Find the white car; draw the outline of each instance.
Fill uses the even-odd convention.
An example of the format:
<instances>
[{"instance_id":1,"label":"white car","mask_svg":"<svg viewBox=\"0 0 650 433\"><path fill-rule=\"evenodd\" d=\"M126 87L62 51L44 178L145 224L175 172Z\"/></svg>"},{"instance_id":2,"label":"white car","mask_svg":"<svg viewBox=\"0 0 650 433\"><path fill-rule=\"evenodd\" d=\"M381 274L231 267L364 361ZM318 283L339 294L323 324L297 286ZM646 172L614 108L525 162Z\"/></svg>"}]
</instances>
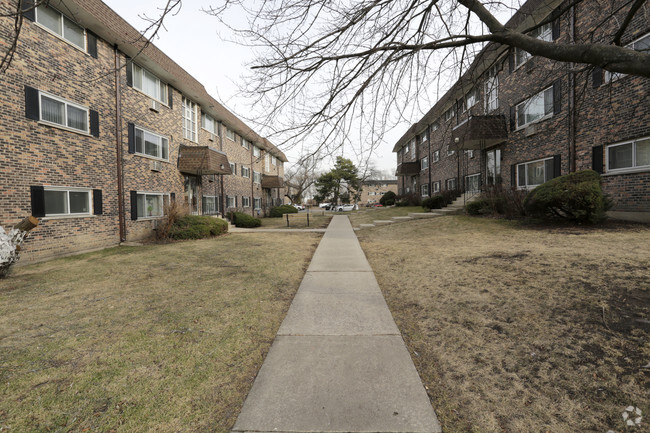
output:
<instances>
[{"instance_id":1,"label":"white car","mask_svg":"<svg viewBox=\"0 0 650 433\"><path fill-rule=\"evenodd\" d=\"M330 203L320 203L319 206L319 208L326 208L330 206Z\"/></svg>"},{"instance_id":2,"label":"white car","mask_svg":"<svg viewBox=\"0 0 650 433\"><path fill-rule=\"evenodd\" d=\"M299 204L293 204L291 205L297 209L297 210L301 211L305 209L304 206L303 206Z\"/></svg>"},{"instance_id":3,"label":"white car","mask_svg":"<svg viewBox=\"0 0 650 433\"><path fill-rule=\"evenodd\" d=\"M350 211L355 210L357 209L357 205L353 204L346 204L342 205L336 206L335 210L341 212L346 211Z\"/></svg>"}]
</instances>

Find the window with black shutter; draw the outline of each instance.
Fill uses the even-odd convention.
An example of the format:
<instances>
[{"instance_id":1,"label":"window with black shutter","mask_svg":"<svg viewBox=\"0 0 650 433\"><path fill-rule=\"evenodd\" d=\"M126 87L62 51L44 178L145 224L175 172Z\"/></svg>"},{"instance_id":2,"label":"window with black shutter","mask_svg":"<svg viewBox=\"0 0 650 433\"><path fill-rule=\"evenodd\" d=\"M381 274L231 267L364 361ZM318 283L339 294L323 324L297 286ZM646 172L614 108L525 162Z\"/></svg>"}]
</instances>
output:
<instances>
[{"instance_id":1,"label":"window with black shutter","mask_svg":"<svg viewBox=\"0 0 650 433\"><path fill-rule=\"evenodd\" d=\"M43 186L30 186L31 204L32 212L32 216L37 217L45 217L45 195Z\"/></svg>"},{"instance_id":2,"label":"window with black shutter","mask_svg":"<svg viewBox=\"0 0 650 433\"><path fill-rule=\"evenodd\" d=\"M100 189L93 189L93 214L96 215L102 215L103 213L103 209L102 190Z\"/></svg>"}]
</instances>

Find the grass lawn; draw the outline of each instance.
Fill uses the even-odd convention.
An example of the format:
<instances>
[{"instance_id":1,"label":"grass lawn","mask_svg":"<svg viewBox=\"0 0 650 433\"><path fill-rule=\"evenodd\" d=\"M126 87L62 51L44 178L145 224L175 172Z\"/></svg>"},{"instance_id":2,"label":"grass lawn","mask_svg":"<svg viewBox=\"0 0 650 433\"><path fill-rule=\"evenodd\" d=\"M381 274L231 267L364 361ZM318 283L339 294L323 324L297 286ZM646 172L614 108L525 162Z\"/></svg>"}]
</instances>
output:
<instances>
[{"instance_id":1,"label":"grass lawn","mask_svg":"<svg viewBox=\"0 0 650 433\"><path fill-rule=\"evenodd\" d=\"M327 228L331 219L332 215L328 214L322 215L322 212L317 211L315 215L309 214L309 226L307 226L307 213L299 213L289 214L289 226L287 227L286 215L280 218L261 218L262 223L261 228L278 228L289 229L296 228L300 229L309 228Z\"/></svg>"},{"instance_id":2,"label":"grass lawn","mask_svg":"<svg viewBox=\"0 0 650 433\"><path fill-rule=\"evenodd\" d=\"M416 213L427 212L420 206L412 206L408 207L397 207L375 208L362 208L358 211L351 212L348 216L353 227L359 227L359 224L372 224L374 220L389 220L394 216L406 216L410 213Z\"/></svg>"},{"instance_id":3,"label":"grass lawn","mask_svg":"<svg viewBox=\"0 0 650 433\"><path fill-rule=\"evenodd\" d=\"M8 279L0 280L0 431L15 432L225 432L230 430L302 278L320 237L309 233L284 234L260 233L254 236L230 234L215 239L139 247L122 247L15 268Z\"/></svg>"},{"instance_id":4,"label":"grass lawn","mask_svg":"<svg viewBox=\"0 0 650 433\"><path fill-rule=\"evenodd\" d=\"M439 417L445 433L478 432L551 432L556 433L650 431L650 368L642 368L650 363L650 229L637 225L611 224L602 228L550 227L523 226L515 222L458 216L450 216L358 231L360 240ZM626 430L621 413L631 404L643 410L643 423L639 429Z\"/></svg>"}]
</instances>

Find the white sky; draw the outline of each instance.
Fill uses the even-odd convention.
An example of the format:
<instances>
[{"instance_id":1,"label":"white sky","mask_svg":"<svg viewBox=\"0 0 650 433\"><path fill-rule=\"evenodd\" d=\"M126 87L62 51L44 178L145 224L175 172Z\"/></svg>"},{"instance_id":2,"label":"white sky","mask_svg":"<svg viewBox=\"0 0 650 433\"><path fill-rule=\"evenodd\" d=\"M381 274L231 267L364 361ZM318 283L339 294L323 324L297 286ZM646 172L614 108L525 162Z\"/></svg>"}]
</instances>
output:
<instances>
[{"instance_id":1,"label":"white sky","mask_svg":"<svg viewBox=\"0 0 650 433\"><path fill-rule=\"evenodd\" d=\"M200 9L209 7L211 0L185 0L181 10L177 15L167 17L157 39L153 41L161 50L202 83L210 94L236 114L246 118L247 101L238 94L237 82L241 82L240 77L246 73L245 64L251 60L251 53L248 48L229 42L224 42L218 32L227 39L226 29L219 28L220 22ZM139 31L143 31L149 24L140 17L144 14L154 18L159 16L158 9L167 2L163 0L103 0L106 4ZM385 142L379 145L376 155L372 158L377 168L394 173L396 166L396 157L391 148L411 124L404 122L403 127L399 127L388 133ZM299 148L289 150L282 149L287 155L291 164L299 158ZM353 155L345 155L354 161Z\"/></svg>"}]
</instances>

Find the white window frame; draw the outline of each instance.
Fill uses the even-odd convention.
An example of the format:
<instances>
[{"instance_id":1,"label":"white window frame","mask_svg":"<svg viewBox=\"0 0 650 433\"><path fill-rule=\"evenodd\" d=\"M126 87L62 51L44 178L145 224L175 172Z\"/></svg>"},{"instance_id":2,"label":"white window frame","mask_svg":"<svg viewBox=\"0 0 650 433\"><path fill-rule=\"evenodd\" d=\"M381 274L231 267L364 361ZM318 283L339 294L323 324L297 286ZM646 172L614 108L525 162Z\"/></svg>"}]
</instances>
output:
<instances>
[{"instance_id":1,"label":"white window frame","mask_svg":"<svg viewBox=\"0 0 650 433\"><path fill-rule=\"evenodd\" d=\"M226 198L226 202L227 208L236 208L236 201L235 196L227 196Z\"/></svg>"},{"instance_id":2,"label":"white window frame","mask_svg":"<svg viewBox=\"0 0 650 433\"><path fill-rule=\"evenodd\" d=\"M605 151L606 173L625 173L645 171L650 170L650 164L646 165L637 165L637 142L648 140L650 140L650 136L622 142L615 143L605 146ZM613 169L610 168L610 149L628 144L632 144L632 159L631 157L632 164L630 167L626 167Z\"/></svg>"},{"instance_id":3,"label":"white window frame","mask_svg":"<svg viewBox=\"0 0 650 433\"><path fill-rule=\"evenodd\" d=\"M464 151L468 158L472 159L473 157L474 159L474 151L473 149L469 149Z\"/></svg>"},{"instance_id":4,"label":"white window frame","mask_svg":"<svg viewBox=\"0 0 650 433\"><path fill-rule=\"evenodd\" d=\"M79 25L62 13L55 8L48 5L43 7L42 5L35 8L35 23L40 27L49 33L74 47L87 53L87 32L85 28ZM43 24L39 21L39 9L44 7L48 7L47 8L60 14L61 18L60 24L61 28L61 33L56 32ZM65 37L65 28L64 23L66 19L76 26L80 28L83 32L84 47L82 47L76 44L76 43Z\"/></svg>"},{"instance_id":5,"label":"white window frame","mask_svg":"<svg viewBox=\"0 0 650 433\"><path fill-rule=\"evenodd\" d=\"M270 155L267 153L265 153L265 160L264 158L265 164L265 172L270 172Z\"/></svg>"},{"instance_id":6,"label":"white window frame","mask_svg":"<svg viewBox=\"0 0 650 433\"><path fill-rule=\"evenodd\" d=\"M448 157L453 155L455 154L455 150L451 149L452 148L448 145L446 145L446 152Z\"/></svg>"},{"instance_id":7,"label":"white window frame","mask_svg":"<svg viewBox=\"0 0 650 433\"><path fill-rule=\"evenodd\" d=\"M404 157L408 156L408 155L410 152L410 139L409 142L406 143L403 149Z\"/></svg>"},{"instance_id":8,"label":"white window frame","mask_svg":"<svg viewBox=\"0 0 650 433\"><path fill-rule=\"evenodd\" d=\"M549 42L552 42L552 22L548 22L532 31L528 35L534 38ZM523 65L530 60L533 56L526 51L519 48L515 48L514 62L515 70ZM521 60L519 59L521 56Z\"/></svg>"},{"instance_id":9,"label":"white window frame","mask_svg":"<svg viewBox=\"0 0 650 433\"><path fill-rule=\"evenodd\" d=\"M432 183L432 187L433 193L440 193L441 183L441 181L435 181L433 182Z\"/></svg>"},{"instance_id":10,"label":"white window frame","mask_svg":"<svg viewBox=\"0 0 650 433\"><path fill-rule=\"evenodd\" d=\"M419 144L423 144L427 142L428 140L428 134L426 130L420 134L419 137Z\"/></svg>"},{"instance_id":11,"label":"white window frame","mask_svg":"<svg viewBox=\"0 0 650 433\"><path fill-rule=\"evenodd\" d=\"M261 184L262 173L261 172L253 171L253 182L257 184Z\"/></svg>"},{"instance_id":12,"label":"white window frame","mask_svg":"<svg viewBox=\"0 0 650 433\"><path fill-rule=\"evenodd\" d=\"M520 185L519 180L520 168L523 167L525 171L524 176L527 182L528 178L528 166L540 162L544 162L544 183L551 179L548 174L546 168L546 161L553 160L553 157L548 157L522 163L516 164L516 168L515 172L517 189L526 190L533 189L542 184L529 185L526 183L525 185Z\"/></svg>"},{"instance_id":13,"label":"white window frame","mask_svg":"<svg viewBox=\"0 0 650 433\"><path fill-rule=\"evenodd\" d=\"M277 166L277 159L276 157L272 155L271 158L271 163L273 166Z\"/></svg>"},{"instance_id":14,"label":"white window frame","mask_svg":"<svg viewBox=\"0 0 650 433\"><path fill-rule=\"evenodd\" d=\"M253 201L253 205L255 210L261 209L262 207L262 199L260 198L255 198L254 196Z\"/></svg>"},{"instance_id":15,"label":"white window frame","mask_svg":"<svg viewBox=\"0 0 650 433\"><path fill-rule=\"evenodd\" d=\"M145 68L137 64L133 63L131 68L132 80L133 88L168 107L168 88L166 83L165 83L158 77ZM144 81L145 73L151 75L155 79L156 83L156 87L158 90L159 94L151 94L147 92L144 88L137 86L136 76L139 72L142 76L140 79L141 83Z\"/></svg>"},{"instance_id":16,"label":"white window frame","mask_svg":"<svg viewBox=\"0 0 650 433\"><path fill-rule=\"evenodd\" d=\"M627 74L616 72L612 72L605 70L605 82L610 83L616 81L621 78L625 77L629 74ZM634 50L641 51L637 50L635 45L640 41L646 39L646 38L650 39L650 33L646 33L646 34L636 39L625 46L627 48Z\"/></svg>"},{"instance_id":17,"label":"white window frame","mask_svg":"<svg viewBox=\"0 0 650 433\"><path fill-rule=\"evenodd\" d=\"M137 144L135 144L136 137L134 137L134 144L136 147L135 154L145 157L154 159L169 162L169 137L161 135L154 132L145 128L135 125L134 128L135 129L134 134L137 134L138 129L144 133L148 133L155 136L159 139L158 148L161 156L163 153L163 148L162 141L163 139L167 141L167 158L150 155L146 153L137 151ZM143 141L143 151L146 147Z\"/></svg>"},{"instance_id":18,"label":"white window frame","mask_svg":"<svg viewBox=\"0 0 650 433\"><path fill-rule=\"evenodd\" d=\"M498 109L499 80L498 73L496 66L494 66L488 70L487 78L484 85L485 105L485 112L486 114Z\"/></svg>"},{"instance_id":19,"label":"white window frame","mask_svg":"<svg viewBox=\"0 0 650 433\"><path fill-rule=\"evenodd\" d=\"M236 137L235 132L231 129L227 127L226 128L226 138L232 141L236 141Z\"/></svg>"},{"instance_id":20,"label":"white window frame","mask_svg":"<svg viewBox=\"0 0 650 433\"><path fill-rule=\"evenodd\" d=\"M540 122L549 118L553 116L554 106L554 97L553 86L550 86L523 101L515 106L515 122L516 130L523 129L532 124ZM524 106L524 109L528 108L533 100L538 97L542 97L545 111L542 116L525 123L520 124L520 115L519 111L520 107ZM549 105L550 107L550 111L546 112L547 103L546 99L547 91L550 95L551 101Z\"/></svg>"},{"instance_id":21,"label":"white window frame","mask_svg":"<svg viewBox=\"0 0 650 433\"><path fill-rule=\"evenodd\" d=\"M213 117L206 113L202 113L201 118L201 128L218 137L218 123Z\"/></svg>"},{"instance_id":22,"label":"white window frame","mask_svg":"<svg viewBox=\"0 0 650 433\"><path fill-rule=\"evenodd\" d=\"M477 94L477 90L476 88L472 88L469 92L467 92L463 98L462 103L462 113L466 112L479 102L479 95Z\"/></svg>"},{"instance_id":23,"label":"white window frame","mask_svg":"<svg viewBox=\"0 0 650 433\"><path fill-rule=\"evenodd\" d=\"M421 170L424 170L428 168L429 166L428 161L428 157L425 157L421 159Z\"/></svg>"},{"instance_id":24,"label":"white window frame","mask_svg":"<svg viewBox=\"0 0 650 433\"><path fill-rule=\"evenodd\" d=\"M249 208L251 204L250 201L250 197L248 196L242 196L242 207L245 208Z\"/></svg>"},{"instance_id":25,"label":"white window frame","mask_svg":"<svg viewBox=\"0 0 650 433\"><path fill-rule=\"evenodd\" d=\"M446 122L454 118L455 116L455 111L453 106L444 112L444 119Z\"/></svg>"},{"instance_id":26,"label":"white window frame","mask_svg":"<svg viewBox=\"0 0 650 433\"><path fill-rule=\"evenodd\" d=\"M66 130L89 135L90 125L89 108L72 102L49 93L39 90L39 122ZM43 118L42 103L42 97L44 96L64 104L65 108L64 110L65 124L57 123ZM86 129L84 130L68 126L68 105L80 110L85 111L86 115Z\"/></svg>"},{"instance_id":27,"label":"white window frame","mask_svg":"<svg viewBox=\"0 0 650 433\"><path fill-rule=\"evenodd\" d=\"M231 163L233 162L229 163L231 169L231 173L232 175L236 175L236 163Z\"/></svg>"},{"instance_id":28,"label":"white window frame","mask_svg":"<svg viewBox=\"0 0 650 433\"><path fill-rule=\"evenodd\" d=\"M66 207L69 211L66 213L62 213L58 214L48 213L45 214L45 218L63 218L68 217L93 216L93 203L91 195L92 190L89 188L61 187L55 186L44 186L44 191L66 192ZM82 192L87 194L88 202L88 212L74 213L70 212L70 192Z\"/></svg>"},{"instance_id":29,"label":"white window frame","mask_svg":"<svg viewBox=\"0 0 650 433\"><path fill-rule=\"evenodd\" d=\"M428 197L429 195L429 184L427 183L421 185L421 196L424 197Z\"/></svg>"},{"instance_id":30,"label":"white window frame","mask_svg":"<svg viewBox=\"0 0 650 433\"><path fill-rule=\"evenodd\" d=\"M465 188L467 192L479 192L481 188L481 182L480 177L481 179L481 173L473 173L475 174L467 175L465 177ZM470 178L478 178L477 187L479 187L475 190L470 190L469 187L469 182Z\"/></svg>"},{"instance_id":31,"label":"white window frame","mask_svg":"<svg viewBox=\"0 0 650 433\"><path fill-rule=\"evenodd\" d=\"M183 136L184 138L193 142L198 143L197 113L197 104L188 98L184 96L182 98L182 122Z\"/></svg>"},{"instance_id":32,"label":"white window frame","mask_svg":"<svg viewBox=\"0 0 650 433\"><path fill-rule=\"evenodd\" d=\"M145 206L146 204L146 196L157 196L161 197L161 208L160 206L161 214L159 215L143 216L137 215L137 220L146 220L162 218L164 214L165 197L169 197L171 195L168 193L161 192L141 191L136 191L136 210L137 208L137 196L145 195Z\"/></svg>"},{"instance_id":33,"label":"white window frame","mask_svg":"<svg viewBox=\"0 0 650 433\"><path fill-rule=\"evenodd\" d=\"M255 157L259 157L261 154L261 149L258 147L254 145L253 146L253 156Z\"/></svg>"},{"instance_id":34,"label":"white window frame","mask_svg":"<svg viewBox=\"0 0 650 433\"><path fill-rule=\"evenodd\" d=\"M214 215L219 213L219 196L217 195L203 195L202 198L202 214L205 215ZM214 199L214 212L211 213L209 212L206 213L204 210L206 199Z\"/></svg>"},{"instance_id":35,"label":"white window frame","mask_svg":"<svg viewBox=\"0 0 650 433\"><path fill-rule=\"evenodd\" d=\"M241 139L241 143L242 147L243 147L248 150L250 149L251 142L247 140L243 137Z\"/></svg>"},{"instance_id":36,"label":"white window frame","mask_svg":"<svg viewBox=\"0 0 650 433\"><path fill-rule=\"evenodd\" d=\"M441 151L437 150L433 152L433 161L434 163L439 161L440 159L440 152Z\"/></svg>"},{"instance_id":37,"label":"white window frame","mask_svg":"<svg viewBox=\"0 0 650 433\"><path fill-rule=\"evenodd\" d=\"M249 167L242 165L240 170L241 174L242 177L246 178L250 178L250 171L251 171L250 167Z\"/></svg>"},{"instance_id":38,"label":"white window frame","mask_svg":"<svg viewBox=\"0 0 650 433\"><path fill-rule=\"evenodd\" d=\"M449 190L456 190L458 186L457 183L457 178L453 177L455 178L452 178L446 179L445 184L446 182L446 189ZM449 188L450 182L453 182L455 187L452 189Z\"/></svg>"}]
</instances>

